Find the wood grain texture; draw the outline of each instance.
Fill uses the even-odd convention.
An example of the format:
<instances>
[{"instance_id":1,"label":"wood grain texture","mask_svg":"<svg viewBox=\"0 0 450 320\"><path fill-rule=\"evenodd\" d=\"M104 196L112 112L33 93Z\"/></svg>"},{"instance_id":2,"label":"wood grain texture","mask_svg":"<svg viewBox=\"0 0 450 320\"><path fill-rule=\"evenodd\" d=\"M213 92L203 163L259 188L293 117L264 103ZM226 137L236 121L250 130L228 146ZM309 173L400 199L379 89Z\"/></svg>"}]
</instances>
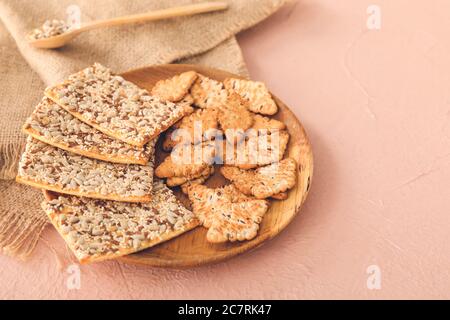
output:
<instances>
[{"instance_id":1,"label":"wood grain texture","mask_svg":"<svg viewBox=\"0 0 450 320\"><path fill-rule=\"evenodd\" d=\"M261 224L257 237L252 240L243 242L219 244L211 244L206 241L206 228L199 227L169 241L150 249L119 258L126 263L140 264L158 267L184 268L219 262L258 247L281 232L299 212L301 207L307 196L311 184L313 172L313 160L312 149L304 129L300 122L285 104L274 96L275 100L279 107L279 111L273 118L283 121L286 125L291 137L285 156L293 157L298 163L298 178L296 186L288 192L288 199L280 201L273 200L270 207ZM150 90L158 80L168 78L185 71L194 70L214 79L221 81L228 77L241 77L219 70L196 65L161 65L134 70L121 74L124 78L144 88ZM220 174L219 170L215 170L214 176L209 179L206 184L211 187L217 187L228 183ZM157 145L158 154L157 164L168 154L163 152L160 140ZM176 194L185 205L189 205L185 195L175 188Z\"/></svg>"}]
</instances>

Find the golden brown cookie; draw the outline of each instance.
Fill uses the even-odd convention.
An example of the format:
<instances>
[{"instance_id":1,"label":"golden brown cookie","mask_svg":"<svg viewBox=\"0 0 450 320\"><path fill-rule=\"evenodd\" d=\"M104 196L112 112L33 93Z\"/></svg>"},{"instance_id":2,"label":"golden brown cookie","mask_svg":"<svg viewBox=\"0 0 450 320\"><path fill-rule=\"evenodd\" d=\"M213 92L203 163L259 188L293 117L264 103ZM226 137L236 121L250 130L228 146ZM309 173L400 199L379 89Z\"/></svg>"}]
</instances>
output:
<instances>
[{"instance_id":1,"label":"golden brown cookie","mask_svg":"<svg viewBox=\"0 0 450 320\"><path fill-rule=\"evenodd\" d=\"M203 75L199 74L197 79L192 86L189 93L193 96L195 106L202 108L208 108L212 107L216 108L221 106L225 103L227 96L227 92L224 87L223 83L209 78Z\"/></svg>"},{"instance_id":2,"label":"golden brown cookie","mask_svg":"<svg viewBox=\"0 0 450 320\"><path fill-rule=\"evenodd\" d=\"M269 134L276 131L284 130L286 129L286 125L282 122L278 120L269 118L261 115L255 114L254 113L253 119L254 117L254 122L251 128L252 129L256 130L260 134Z\"/></svg>"},{"instance_id":3,"label":"golden brown cookie","mask_svg":"<svg viewBox=\"0 0 450 320\"><path fill-rule=\"evenodd\" d=\"M270 134L260 135L257 133L246 134L245 139L235 144L227 142L216 142L216 147L218 156L221 155L224 164L238 167L242 169L253 169L257 167L267 165L281 160L283 157L289 141L289 134L285 129L280 131L274 131Z\"/></svg>"},{"instance_id":4,"label":"golden brown cookie","mask_svg":"<svg viewBox=\"0 0 450 320\"><path fill-rule=\"evenodd\" d=\"M278 108L275 102L272 98L265 84L261 82L231 78L229 78L224 81L224 85L228 90L232 90L236 92L247 101L249 102L249 108L252 112L259 113L267 115L272 115L277 112Z\"/></svg>"},{"instance_id":5,"label":"golden brown cookie","mask_svg":"<svg viewBox=\"0 0 450 320\"><path fill-rule=\"evenodd\" d=\"M189 176L180 176L167 178L166 183L169 187L173 187L182 185L189 182L190 181L196 180L196 182L203 180L201 183L203 183L208 177L214 173L214 168L211 164L211 166L207 166L204 170L197 174Z\"/></svg>"},{"instance_id":6,"label":"golden brown cookie","mask_svg":"<svg viewBox=\"0 0 450 320\"><path fill-rule=\"evenodd\" d=\"M264 200L257 200L248 197L241 193L233 185L215 189L211 189L202 185L193 185L188 190L188 196L192 203L193 211L204 227L208 228L207 239L209 242L218 243L228 241L237 241L250 240L256 236L261 221L263 216L267 211L269 206L268 202Z\"/></svg>"},{"instance_id":7,"label":"golden brown cookie","mask_svg":"<svg viewBox=\"0 0 450 320\"><path fill-rule=\"evenodd\" d=\"M218 116L218 120L221 127L228 141L233 142L240 141L243 139L245 131L253 125L254 121L254 117L252 113L248 111L247 102L241 98L239 94L233 92L229 94L225 104L220 107Z\"/></svg>"},{"instance_id":8,"label":"golden brown cookie","mask_svg":"<svg viewBox=\"0 0 450 320\"><path fill-rule=\"evenodd\" d=\"M235 203L222 207L207 232L207 240L212 243L222 243L228 241L232 242L237 241L251 240L256 236L261 222L264 215L267 211L269 206L267 202L259 200L250 200L250 201Z\"/></svg>"},{"instance_id":9,"label":"golden brown cookie","mask_svg":"<svg viewBox=\"0 0 450 320\"><path fill-rule=\"evenodd\" d=\"M173 147L179 143L187 143L196 144L202 141L210 140L216 135L218 127L218 111L214 108L210 108L206 109L198 109L191 114L186 116L170 128L166 133L162 146L164 151L169 151L173 149Z\"/></svg>"},{"instance_id":10,"label":"golden brown cookie","mask_svg":"<svg viewBox=\"0 0 450 320\"><path fill-rule=\"evenodd\" d=\"M158 81L152 89L151 94L160 98L160 99L169 101L173 102L177 102L181 100L188 94L189 90L194 82L197 78L197 73L194 71L189 71L180 74L168 79Z\"/></svg>"},{"instance_id":11,"label":"golden brown cookie","mask_svg":"<svg viewBox=\"0 0 450 320\"><path fill-rule=\"evenodd\" d=\"M215 150L215 146L210 142L204 142L196 145L185 145L179 144L173 149L170 155L166 157L162 163L155 169L155 175L160 178L185 177L193 177L199 174L214 162Z\"/></svg>"},{"instance_id":12,"label":"golden brown cookie","mask_svg":"<svg viewBox=\"0 0 450 320\"><path fill-rule=\"evenodd\" d=\"M277 200L286 200L288 197L288 193L286 192L281 192L277 194L271 196L272 199Z\"/></svg>"},{"instance_id":13,"label":"golden brown cookie","mask_svg":"<svg viewBox=\"0 0 450 320\"><path fill-rule=\"evenodd\" d=\"M295 160L291 158L287 158L273 164L253 170L245 170L237 168L237 167L225 166L221 168L221 172L224 177L233 182L233 185L242 192L247 195L253 196L258 199L263 199L274 196L278 196L282 193L295 186L296 180L296 164Z\"/></svg>"}]
</instances>

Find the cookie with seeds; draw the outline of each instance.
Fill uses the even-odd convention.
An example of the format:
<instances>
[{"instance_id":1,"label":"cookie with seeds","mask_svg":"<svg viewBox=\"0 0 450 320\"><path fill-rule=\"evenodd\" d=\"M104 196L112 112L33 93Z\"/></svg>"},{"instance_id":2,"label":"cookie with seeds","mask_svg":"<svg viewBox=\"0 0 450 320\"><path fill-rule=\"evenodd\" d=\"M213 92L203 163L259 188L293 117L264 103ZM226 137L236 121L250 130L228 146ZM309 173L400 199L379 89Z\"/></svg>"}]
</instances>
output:
<instances>
[{"instance_id":1,"label":"cookie with seeds","mask_svg":"<svg viewBox=\"0 0 450 320\"><path fill-rule=\"evenodd\" d=\"M232 166L235 166L245 170L252 169L280 161L283 157L289 141L289 134L285 129L280 131L274 131L270 134L266 134L260 135L256 132L246 133L245 138L236 144L232 144L228 142L216 143L217 152L222 155L222 163Z\"/></svg>"},{"instance_id":2,"label":"cookie with seeds","mask_svg":"<svg viewBox=\"0 0 450 320\"><path fill-rule=\"evenodd\" d=\"M202 185L195 185L188 188L188 196L192 203L193 212L200 221L204 227L208 228L207 239L209 242L218 243L229 241L237 241L250 240L256 236L262 218L267 211L269 206L268 202L264 200L258 200L246 196L240 192L232 185L226 186L221 188L211 189Z\"/></svg>"},{"instance_id":3,"label":"cookie with seeds","mask_svg":"<svg viewBox=\"0 0 450 320\"><path fill-rule=\"evenodd\" d=\"M224 104L227 98L227 92L224 87L223 83L212 79L198 73L198 78L191 87L190 92L194 100L194 105L200 108L208 108L212 107L216 108Z\"/></svg>"},{"instance_id":4,"label":"cookie with seeds","mask_svg":"<svg viewBox=\"0 0 450 320\"><path fill-rule=\"evenodd\" d=\"M225 103L219 108L218 119L220 125L225 134L228 141L232 142L241 141L244 136L245 131L251 127L254 122L254 118L252 114L248 109L246 101L242 99L240 95L232 91L228 96Z\"/></svg>"},{"instance_id":5,"label":"cookie with seeds","mask_svg":"<svg viewBox=\"0 0 450 320\"><path fill-rule=\"evenodd\" d=\"M277 163L274 163L270 165L253 170L243 170L236 167L225 166L220 169L223 176L232 182L235 187L246 195L253 196L258 199L263 199L274 196L280 197L280 194L295 186L296 180L296 163L294 159L290 158L286 158Z\"/></svg>"},{"instance_id":6,"label":"cookie with seeds","mask_svg":"<svg viewBox=\"0 0 450 320\"><path fill-rule=\"evenodd\" d=\"M202 171L198 174L193 175L189 176L183 176L167 178L166 183L169 187L173 187L182 185L194 180L199 181L204 180L200 183L203 183L210 176L214 173L214 167L212 166L208 166Z\"/></svg>"},{"instance_id":7,"label":"cookie with seeds","mask_svg":"<svg viewBox=\"0 0 450 320\"><path fill-rule=\"evenodd\" d=\"M170 189L165 186L160 180L155 180L152 189L152 200L147 203L131 203L92 199L49 192L45 191L46 201L42 202L42 207L52 223L81 263L89 263L112 259L151 247L175 237L198 226L199 222L191 211L185 208L177 199Z\"/></svg>"},{"instance_id":8,"label":"cookie with seeds","mask_svg":"<svg viewBox=\"0 0 450 320\"><path fill-rule=\"evenodd\" d=\"M253 124L251 128L252 129L258 131L259 134L269 134L276 131L284 130L286 129L286 125L282 122L278 120L266 117L258 114L254 114L253 118L254 120Z\"/></svg>"},{"instance_id":9,"label":"cookie with seeds","mask_svg":"<svg viewBox=\"0 0 450 320\"><path fill-rule=\"evenodd\" d=\"M79 120L48 98L44 97L27 120L22 130L29 135L43 142L76 154L92 158L115 163L137 164L146 165L154 151L155 139L146 144L143 148L130 145L120 140L114 139Z\"/></svg>"},{"instance_id":10,"label":"cookie with seeds","mask_svg":"<svg viewBox=\"0 0 450 320\"><path fill-rule=\"evenodd\" d=\"M51 99L75 117L109 136L135 146L142 147L179 120L190 111L185 106L162 100L149 94L147 90L142 89L121 77L112 73L108 68L97 63L92 66L72 75L64 82L46 89L45 95Z\"/></svg>"},{"instance_id":11,"label":"cookie with seeds","mask_svg":"<svg viewBox=\"0 0 450 320\"><path fill-rule=\"evenodd\" d=\"M250 240L256 237L261 222L263 217L267 211L269 206L266 201L256 200L252 200L244 202L233 203L224 207L222 211L220 211L212 223L207 233L207 240L212 243L218 243Z\"/></svg>"},{"instance_id":12,"label":"cookie with seeds","mask_svg":"<svg viewBox=\"0 0 450 320\"><path fill-rule=\"evenodd\" d=\"M187 145L179 144L173 149L170 155L166 157L162 163L155 169L155 175L160 178L187 177L193 177L200 174L213 163L215 155L215 147L213 143L209 142L205 142L195 145Z\"/></svg>"},{"instance_id":13,"label":"cookie with seeds","mask_svg":"<svg viewBox=\"0 0 450 320\"><path fill-rule=\"evenodd\" d=\"M194 100L191 94L186 94L181 100L176 103L179 105L184 106L187 110L187 114L191 114L194 110L191 106L193 105L194 101Z\"/></svg>"},{"instance_id":14,"label":"cookie with seeds","mask_svg":"<svg viewBox=\"0 0 450 320\"><path fill-rule=\"evenodd\" d=\"M228 203L243 201L251 199L239 191L234 185L230 185L220 188L213 189L203 185L199 184L198 185L194 185L188 188L188 196L192 204L193 211L204 227L209 228L216 213L222 206Z\"/></svg>"},{"instance_id":15,"label":"cookie with seeds","mask_svg":"<svg viewBox=\"0 0 450 320\"><path fill-rule=\"evenodd\" d=\"M194 71L189 71L180 74L168 79L158 81L152 89L151 94L165 100L173 102L177 102L181 100L188 94L189 90L194 82L197 78L197 73Z\"/></svg>"},{"instance_id":16,"label":"cookie with seeds","mask_svg":"<svg viewBox=\"0 0 450 320\"><path fill-rule=\"evenodd\" d=\"M201 176L201 177L193 179L194 180L189 180L184 183L180 185L181 190L184 194L188 194L188 191L192 186L197 185L204 184L208 178L208 177Z\"/></svg>"},{"instance_id":17,"label":"cookie with seeds","mask_svg":"<svg viewBox=\"0 0 450 320\"><path fill-rule=\"evenodd\" d=\"M210 140L216 136L218 129L218 111L214 108L210 108L206 109L197 109L191 114L186 116L170 128L166 133L162 146L164 151L170 151L179 143L187 143L196 144L206 140Z\"/></svg>"},{"instance_id":18,"label":"cookie with seeds","mask_svg":"<svg viewBox=\"0 0 450 320\"><path fill-rule=\"evenodd\" d=\"M270 93L268 89L264 83L255 81L232 78L229 78L224 81L224 86L229 90L235 91L244 99L249 102L249 109L253 112L262 114L267 115L271 115L275 114L279 110L275 102L272 98Z\"/></svg>"},{"instance_id":19,"label":"cookie with seeds","mask_svg":"<svg viewBox=\"0 0 450 320\"><path fill-rule=\"evenodd\" d=\"M28 136L25 150L20 159L18 173L16 181L38 188L62 193L101 199L132 202L150 202L153 182L153 157L146 166L110 163L77 155L44 143Z\"/></svg>"},{"instance_id":20,"label":"cookie with seeds","mask_svg":"<svg viewBox=\"0 0 450 320\"><path fill-rule=\"evenodd\" d=\"M281 192L277 194L271 196L272 199L277 200L286 200L288 197L288 193L286 192Z\"/></svg>"}]
</instances>

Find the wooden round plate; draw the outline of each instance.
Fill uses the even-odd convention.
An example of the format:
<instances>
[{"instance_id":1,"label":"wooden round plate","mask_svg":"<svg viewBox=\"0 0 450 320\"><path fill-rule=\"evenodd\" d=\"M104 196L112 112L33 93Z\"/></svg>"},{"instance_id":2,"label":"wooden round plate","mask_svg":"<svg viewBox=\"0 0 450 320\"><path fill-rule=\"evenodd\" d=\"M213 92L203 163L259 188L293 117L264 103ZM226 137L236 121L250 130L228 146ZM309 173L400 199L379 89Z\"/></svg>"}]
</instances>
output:
<instances>
[{"instance_id":1,"label":"wooden round plate","mask_svg":"<svg viewBox=\"0 0 450 320\"><path fill-rule=\"evenodd\" d=\"M220 244L212 244L206 241L206 228L198 227L174 239L143 251L119 258L120 260L129 263L161 267L184 268L219 262L260 246L266 241L274 237L279 233L289 224L299 211L307 196L310 187L313 171L313 159L312 150L305 131L300 122L293 113L284 103L274 96L275 100L279 107L279 112L273 117L286 123L291 138L285 155L294 158L298 164L298 179L295 188L291 189L286 200L281 201L273 200L270 207L261 224L257 237L249 241ZM221 81L229 77L241 77L221 70L195 65L172 64L174 65L161 65L134 70L121 74L124 78L143 88L150 90L157 81L168 78L185 71L194 70L211 78ZM208 180L206 184L212 187L222 186L227 183L217 170L215 175ZM189 205L185 195L176 190L176 194L184 204ZM158 144L158 149L157 163L166 156Z\"/></svg>"}]
</instances>

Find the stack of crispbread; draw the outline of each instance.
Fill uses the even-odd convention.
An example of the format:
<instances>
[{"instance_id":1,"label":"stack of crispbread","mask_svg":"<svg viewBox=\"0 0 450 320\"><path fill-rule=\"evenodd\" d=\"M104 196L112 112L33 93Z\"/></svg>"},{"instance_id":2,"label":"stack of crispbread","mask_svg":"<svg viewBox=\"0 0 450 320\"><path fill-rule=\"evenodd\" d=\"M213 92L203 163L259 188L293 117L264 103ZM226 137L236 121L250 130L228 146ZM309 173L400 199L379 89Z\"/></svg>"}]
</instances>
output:
<instances>
[{"instance_id":1,"label":"stack of crispbread","mask_svg":"<svg viewBox=\"0 0 450 320\"><path fill-rule=\"evenodd\" d=\"M188 102L173 103L151 95L145 90L113 73L107 68L98 63L71 76L62 83L46 89L45 96L22 128L29 136L26 147L20 161L17 181L45 190L46 200L42 205L52 222L81 262L90 262L112 258L144 249L171 238L198 225L198 221L191 212L183 207L162 181L153 178L155 143L159 135L192 110Z\"/></svg>"}]
</instances>

